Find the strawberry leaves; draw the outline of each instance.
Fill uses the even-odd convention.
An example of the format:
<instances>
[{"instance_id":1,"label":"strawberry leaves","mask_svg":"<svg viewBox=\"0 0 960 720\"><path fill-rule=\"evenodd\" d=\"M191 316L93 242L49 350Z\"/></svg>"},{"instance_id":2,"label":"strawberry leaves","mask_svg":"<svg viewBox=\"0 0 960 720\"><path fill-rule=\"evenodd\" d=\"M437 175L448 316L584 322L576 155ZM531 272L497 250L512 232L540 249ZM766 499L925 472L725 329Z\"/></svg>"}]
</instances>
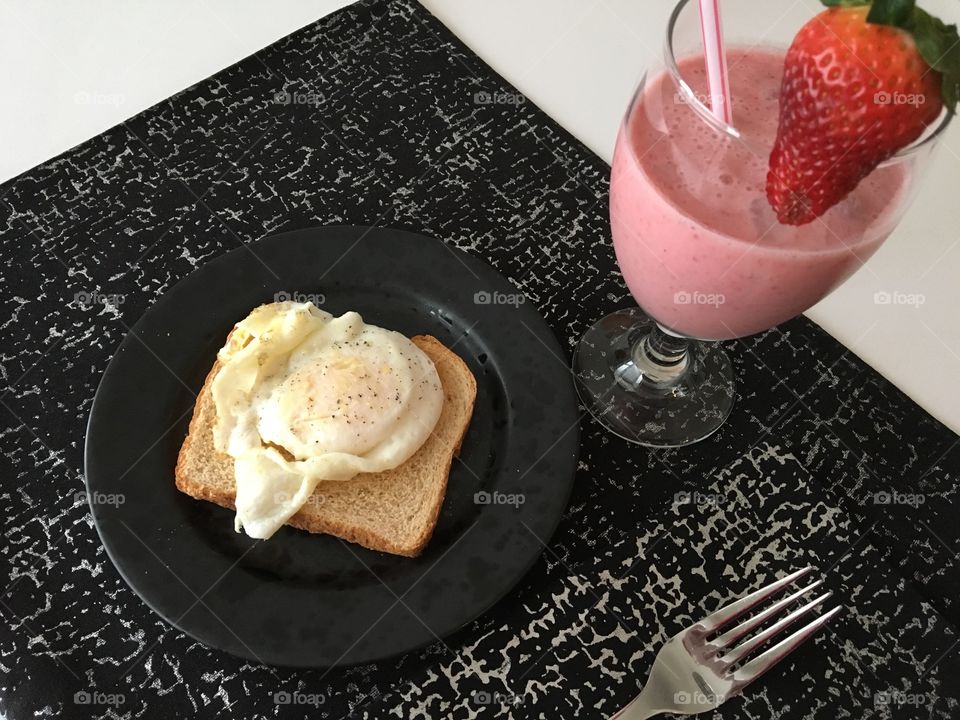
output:
<instances>
[{"instance_id":1,"label":"strawberry leaves","mask_svg":"<svg viewBox=\"0 0 960 720\"><path fill-rule=\"evenodd\" d=\"M870 10L867 16L867 22L901 27L910 19L915 8L915 0L874 0L870 5Z\"/></svg>"},{"instance_id":2,"label":"strawberry leaves","mask_svg":"<svg viewBox=\"0 0 960 720\"><path fill-rule=\"evenodd\" d=\"M908 32L913 38L918 51L928 65L942 76L941 97L943 103L952 114L955 110L960 94L960 37L955 24L948 25L917 6L913 0L820 0L826 7L841 7L870 6L866 22L896 27Z\"/></svg>"},{"instance_id":3,"label":"strawberry leaves","mask_svg":"<svg viewBox=\"0 0 960 720\"><path fill-rule=\"evenodd\" d=\"M919 52L924 59L931 67L942 75L941 95L943 103L953 113L960 94L960 39L956 25L946 25L938 18L932 16L921 9L915 8L912 17L904 28L913 35Z\"/></svg>"}]
</instances>

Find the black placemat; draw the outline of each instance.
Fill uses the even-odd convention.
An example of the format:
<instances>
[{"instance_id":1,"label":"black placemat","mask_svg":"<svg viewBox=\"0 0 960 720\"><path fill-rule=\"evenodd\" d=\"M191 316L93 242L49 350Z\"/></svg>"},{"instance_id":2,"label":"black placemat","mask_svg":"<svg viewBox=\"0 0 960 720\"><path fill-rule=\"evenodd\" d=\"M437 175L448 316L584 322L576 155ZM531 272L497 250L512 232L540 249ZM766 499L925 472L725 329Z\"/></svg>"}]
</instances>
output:
<instances>
[{"instance_id":1,"label":"black placemat","mask_svg":"<svg viewBox=\"0 0 960 720\"><path fill-rule=\"evenodd\" d=\"M489 69L414 1L364 1L314 24L98 137L0 187L3 412L1 493L4 522L0 561L8 579L0 597L0 708L6 717L429 717L604 718L637 694L662 640L722 602L809 562L819 567L848 611L824 634L715 715L726 718L954 717L959 710L957 492L960 458L956 437L808 320L798 319L762 335L730 344L741 392L732 419L715 437L688 449L658 453L627 445L584 418L580 471L569 511L544 556L514 593L469 627L423 651L375 666L308 672L270 669L206 649L158 620L125 586L105 555L91 523L80 474L85 421L100 373L128 328L163 291L209 258L275 231L325 224L382 224L431 234L490 261L536 304L569 350L591 321L631 301L616 269L607 228L607 167Z\"/></svg>"}]
</instances>

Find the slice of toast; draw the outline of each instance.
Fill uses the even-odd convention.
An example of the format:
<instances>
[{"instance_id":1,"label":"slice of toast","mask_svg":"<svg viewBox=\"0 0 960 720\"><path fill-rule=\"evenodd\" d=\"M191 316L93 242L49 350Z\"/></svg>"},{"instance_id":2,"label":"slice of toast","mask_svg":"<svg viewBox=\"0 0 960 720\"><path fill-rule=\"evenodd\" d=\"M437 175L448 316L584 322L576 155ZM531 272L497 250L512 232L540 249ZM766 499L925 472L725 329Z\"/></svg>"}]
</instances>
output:
<instances>
[{"instance_id":1,"label":"slice of toast","mask_svg":"<svg viewBox=\"0 0 960 720\"><path fill-rule=\"evenodd\" d=\"M431 435L416 453L400 466L386 472L361 474L348 481L324 481L319 483L309 501L286 523L308 532L330 534L374 550L410 557L419 556L432 535L445 494L451 464L461 445L472 415L476 394L476 379L462 359L432 336L416 336L411 339L435 364L444 391L444 401L440 417ZM181 448L175 472L177 489L194 498L209 501L226 508L235 509L235 484L233 458L215 449L213 439L216 411L211 392L212 381L221 366L217 360L211 370L197 399L188 434Z\"/></svg>"}]
</instances>

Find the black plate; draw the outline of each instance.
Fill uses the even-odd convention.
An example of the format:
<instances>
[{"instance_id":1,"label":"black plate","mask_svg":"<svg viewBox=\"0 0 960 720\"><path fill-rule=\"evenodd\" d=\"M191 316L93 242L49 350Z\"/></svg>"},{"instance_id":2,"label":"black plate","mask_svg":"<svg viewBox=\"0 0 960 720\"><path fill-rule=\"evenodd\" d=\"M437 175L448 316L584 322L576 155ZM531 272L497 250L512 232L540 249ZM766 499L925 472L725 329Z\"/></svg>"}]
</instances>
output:
<instances>
[{"instance_id":1,"label":"black plate","mask_svg":"<svg viewBox=\"0 0 960 720\"><path fill-rule=\"evenodd\" d=\"M530 303L507 304L519 292L487 264L438 241L407 232L380 228L330 227L283 233L229 253L198 269L159 300L132 329L105 372L92 407L86 442L86 476L93 517L107 552L125 580L161 617L205 644L267 664L316 667L375 661L431 643L470 622L511 590L537 558L558 523L572 489L578 445L577 408L570 374L553 334ZM478 380L477 406L459 460L455 462L435 535L422 556L413 560L375 552L331 538L284 528L268 541L255 541L233 531L233 512L179 494L173 483L174 466L197 391L232 325L259 304L273 301L278 293L293 297L322 296L321 308L336 314L356 309L366 321L408 334L432 333L464 358ZM495 494L513 504L476 502L475 493Z\"/></svg>"}]
</instances>

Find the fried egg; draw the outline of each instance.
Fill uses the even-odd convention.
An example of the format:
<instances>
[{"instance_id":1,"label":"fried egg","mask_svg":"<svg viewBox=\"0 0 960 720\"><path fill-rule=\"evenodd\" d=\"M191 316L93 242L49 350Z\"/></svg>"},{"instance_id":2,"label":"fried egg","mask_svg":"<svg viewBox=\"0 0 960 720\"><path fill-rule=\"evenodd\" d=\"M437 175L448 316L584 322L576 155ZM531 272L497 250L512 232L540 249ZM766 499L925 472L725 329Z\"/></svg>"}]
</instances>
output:
<instances>
[{"instance_id":1,"label":"fried egg","mask_svg":"<svg viewBox=\"0 0 960 720\"><path fill-rule=\"evenodd\" d=\"M236 528L255 538L268 538L305 504L319 481L348 481L359 473L385 472L402 464L420 448L432 432L442 410L443 390L434 364L411 340L399 333L368 324L354 311L335 317L309 303L281 302L258 307L235 327L226 345L217 354L221 366L211 385L217 416L213 437L216 449L233 457L236 483Z\"/></svg>"}]
</instances>

